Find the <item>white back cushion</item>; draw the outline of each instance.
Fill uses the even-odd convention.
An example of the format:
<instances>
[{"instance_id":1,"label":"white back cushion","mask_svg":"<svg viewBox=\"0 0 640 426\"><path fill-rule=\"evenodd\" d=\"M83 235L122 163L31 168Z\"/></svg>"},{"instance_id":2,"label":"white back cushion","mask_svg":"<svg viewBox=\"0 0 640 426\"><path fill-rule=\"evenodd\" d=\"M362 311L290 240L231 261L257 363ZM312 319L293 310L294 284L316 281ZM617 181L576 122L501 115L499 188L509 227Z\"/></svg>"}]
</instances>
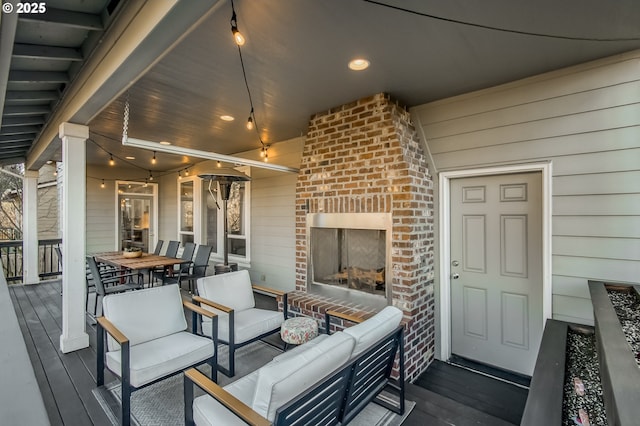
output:
<instances>
[{"instance_id":1,"label":"white back cushion","mask_svg":"<svg viewBox=\"0 0 640 426\"><path fill-rule=\"evenodd\" d=\"M187 326L182 306L182 302L179 287L176 284L104 296L103 301L103 315L119 329L129 340L131 346L186 330ZM118 349L117 345L114 340L108 339L108 350L114 350Z\"/></svg>"},{"instance_id":2,"label":"white back cushion","mask_svg":"<svg viewBox=\"0 0 640 426\"><path fill-rule=\"evenodd\" d=\"M351 335L356 341L355 347L351 356L351 360L356 357L374 344L380 339L397 328L401 321L404 313L398 308L391 306L386 306L383 310L361 323L343 330L345 333Z\"/></svg>"},{"instance_id":3,"label":"white back cushion","mask_svg":"<svg viewBox=\"0 0 640 426\"><path fill-rule=\"evenodd\" d=\"M348 361L355 343L352 337L342 332L337 332L311 348L282 362L271 362L258 370L258 378L256 384L252 408L267 419L273 422L277 409L297 396L334 371Z\"/></svg>"},{"instance_id":4,"label":"white back cushion","mask_svg":"<svg viewBox=\"0 0 640 426\"><path fill-rule=\"evenodd\" d=\"M246 269L238 271L204 277L197 280L197 287L199 296L223 305L238 311L254 308L255 304L249 273Z\"/></svg>"}]
</instances>

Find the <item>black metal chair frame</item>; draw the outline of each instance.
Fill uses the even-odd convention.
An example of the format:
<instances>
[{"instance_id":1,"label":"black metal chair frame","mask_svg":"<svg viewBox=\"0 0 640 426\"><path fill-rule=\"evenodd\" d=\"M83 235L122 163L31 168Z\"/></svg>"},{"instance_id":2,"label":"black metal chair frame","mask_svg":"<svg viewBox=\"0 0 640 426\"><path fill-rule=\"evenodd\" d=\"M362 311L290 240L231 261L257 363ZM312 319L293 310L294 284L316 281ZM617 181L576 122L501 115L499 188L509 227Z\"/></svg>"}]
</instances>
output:
<instances>
[{"instance_id":1,"label":"black metal chair frame","mask_svg":"<svg viewBox=\"0 0 640 426\"><path fill-rule=\"evenodd\" d=\"M227 341L219 339L218 342L228 346L228 364L229 368L225 368L224 366L218 365L218 370L229 377L235 376L235 352L237 349L276 333L280 332L281 326L268 331L247 341L240 343L235 343L235 311L224 306L208 300L198 296L193 296L194 303L208 305L225 312L229 317L229 337ZM283 312L285 321L288 315L288 297L287 293L278 294L272 293L283 298ZM269 292L268 288L260 288L259 291ZM257 290L254 287L254 292Z\"/></svg>"}]
</instances>

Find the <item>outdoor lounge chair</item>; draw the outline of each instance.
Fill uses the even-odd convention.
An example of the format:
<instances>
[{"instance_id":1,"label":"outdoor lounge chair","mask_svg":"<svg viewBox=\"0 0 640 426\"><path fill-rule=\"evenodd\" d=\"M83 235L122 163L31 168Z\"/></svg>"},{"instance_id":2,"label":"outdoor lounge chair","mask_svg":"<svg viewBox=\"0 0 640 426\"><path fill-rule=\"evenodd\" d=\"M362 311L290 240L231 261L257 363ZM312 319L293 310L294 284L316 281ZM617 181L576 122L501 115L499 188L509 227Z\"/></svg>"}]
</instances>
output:
<instances>
[{"instance_id":1,"label":"outdoor lounge chair","mask_svg":"<svg viewBox=\"0 0 640 426\"><path fill-rule=\"evenodd\" d=\"M198 315L204 315L216 325L215 314L183 300L177 285L170 285L105 296L103 300L103 315L97 319L97 386L104 385L104 365L120 378L122 383L121 392L122 398L121 425L130 425L130 400L131 392L183 371L184 369L206 363L211 365L211 379L217 381L217 344L216 327L212 327L212 333L207 337L194 334ZM192 311L193 315L192 333L188 332L183 307Z\"/></svg>"},{"instance_id":2,"label":"outdoor lounge chair","mask_svg":"<svg viewBox=\"0 0 640 426\"><path fill-rule=\"evenodd\" d=\"M220 342L228 345L229 349L228 369L218 365L219 370L231 378L235 375L235 362L234 357L236 349L269 335L280 331L280 326L287 316L287 293L263 287L252 286L247 269L239 271L205 277L197 280L198 296L193 297L193 301L218 314L218 337ZM255 308L254 290L270 293L283 299L284 312L273 311ZM209 335L213 324L204 317L201 326L203 334Z\"/></svg>"}]
</instances>

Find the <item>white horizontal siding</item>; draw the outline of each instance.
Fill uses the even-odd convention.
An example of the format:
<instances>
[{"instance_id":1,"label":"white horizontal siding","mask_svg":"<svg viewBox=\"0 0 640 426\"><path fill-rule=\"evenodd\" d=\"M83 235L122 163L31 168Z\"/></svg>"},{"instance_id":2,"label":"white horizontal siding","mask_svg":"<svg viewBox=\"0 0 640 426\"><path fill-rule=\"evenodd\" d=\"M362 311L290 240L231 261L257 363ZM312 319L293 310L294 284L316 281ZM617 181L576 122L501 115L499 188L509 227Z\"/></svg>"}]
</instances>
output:
<instances>
[{"instance_id":1,"label":"white horizontal siding","mask_svg":"<svg viewBox=\"0 0 640 426\"><path fill-rule=\"evenodd\" d=\"M111 180L105 180L105 188L101 188L101 180L91 178L87 178L86 183L86 252L89 254L104 251L112 251L116 248L115 235L116 204L115 197L115 182ZM87 176L97 175L97 173L88 168Z\"/></svg>"},{"instance_id":2,"label":"white horizontal siding","mask_svg":"<svg viewBox=\"0 0 640 426\"><path fill-rule=\"evenodd\" d=\"M411 112L432 160L431 168L437 172L498 165L545 161L552 162L552 233L553 317L590 324L594 321L586 281L592 279L639 282L640 275L640 50L621 55L417 107Z\"/></svg>"},{"instance_id":3,"label":"white horizontal siding","mask_svg":"<svg viewBox=\"0 0 640 426\"><path fill-rule=\"evenodd\" d=\"M265 174L263 178L256 178L252 179L251 220L252 237L251 244L251 253L252 263L250 273L253 281L261 285L288 291L295 289L295 190L297 175L289 173L281 175Z\"/></svg>"}]
</instances>

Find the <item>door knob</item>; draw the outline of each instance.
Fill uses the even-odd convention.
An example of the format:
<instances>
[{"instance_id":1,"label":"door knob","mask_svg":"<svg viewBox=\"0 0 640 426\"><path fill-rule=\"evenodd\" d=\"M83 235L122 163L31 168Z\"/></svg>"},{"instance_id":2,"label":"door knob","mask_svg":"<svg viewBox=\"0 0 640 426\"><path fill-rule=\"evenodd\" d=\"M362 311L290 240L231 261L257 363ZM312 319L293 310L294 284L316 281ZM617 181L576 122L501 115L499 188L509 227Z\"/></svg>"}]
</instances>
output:
<instances>
[{"instance_id":1,"label":"door knob","mask_svg":"<svg viewBox=\"0 0 640 426\"><path fill-rule=\"evenodd\" d=\"M459 274L457 273L453 273L451 276L452 279L457 279L459 278Z\"/></svg>"}]
</instances>

